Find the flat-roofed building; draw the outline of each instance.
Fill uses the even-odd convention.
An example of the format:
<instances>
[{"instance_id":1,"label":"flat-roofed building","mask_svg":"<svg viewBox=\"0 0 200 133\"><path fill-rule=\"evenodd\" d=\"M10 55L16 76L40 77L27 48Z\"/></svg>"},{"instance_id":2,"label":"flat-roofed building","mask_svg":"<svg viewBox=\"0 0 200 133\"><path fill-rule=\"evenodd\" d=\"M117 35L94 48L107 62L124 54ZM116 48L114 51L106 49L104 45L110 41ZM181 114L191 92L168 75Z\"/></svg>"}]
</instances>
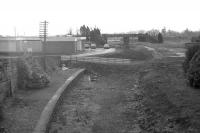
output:
<instances>
[{"instance_id":1,"label":"flat-roofed building","mask_svg":"<svg viewBox=\"0 0 200 133\"><path fill-rule=\"evenodd\" d=\"M43 43L39 37L0 37L0 53L23 53L29 51L33 52L34 53L42 53L43 51ZM79 51L83 51L84 50L83 41L87 38L83 37L49 37L48 36L47 41L45 48L45 52L48 54L58 54L58 55L63 54L70 55L68 54L73 54Z\"/></svg>"},{"instance_id":2,"label":"flat-roofed building","mask_svg":"<svg viewBox=\"0 0 200 133\"><path fill-rule=\"evenodd\" d=\"M46 53L49 54L63 54L68 55L73 54L79 51L83 51L84 50L83 41L87 38L83 37L48 37L47 40Z\"/></svg>"}]
</instances>

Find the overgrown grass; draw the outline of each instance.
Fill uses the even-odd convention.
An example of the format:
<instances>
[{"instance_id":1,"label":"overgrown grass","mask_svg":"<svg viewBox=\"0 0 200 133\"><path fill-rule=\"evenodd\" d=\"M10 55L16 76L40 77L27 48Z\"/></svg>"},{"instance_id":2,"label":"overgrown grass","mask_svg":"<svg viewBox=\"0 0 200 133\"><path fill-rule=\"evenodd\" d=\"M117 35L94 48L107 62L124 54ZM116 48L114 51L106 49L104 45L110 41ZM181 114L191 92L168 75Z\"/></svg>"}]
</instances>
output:
<instances>
[{"instance_id":1,"label":"overgrown grass","mask_svg":"<svg viewBox=\"0 0 200 133\"><path fill-rule=\"evenodd\" d=\"M19 58L17 67L18 71L18 87L22 89L31 88L42 88L46 87L49 83L50 81L48 75L45 73L40 65L37 60L31 57L21 57L23 58Z\"/></svg>"},{"instance_id":2,"label":"overgrown grass","mask_svg":"<svg viewBox=\"0 0 200 133\"><path fill-rule=\"evenodd\" d=\"M200 50L200 45L198 44L193 44L195 45L188 46L185 54L185 60L183 64L183 69L185 73L186 73L189 68L189 64L192 58L197 51Z\"/></svg>"},{"instance_id":3,"label":"overgrown grass","mask_svg":"<svg viewBox=\"0 0 200 133\"><path fill-rule=\"evenodd\" d=\"M119 58L126 59L130 59L134 61L135 60L145 60L153 58L152 52L147 50L148 49L142 48L138 49L124 49L118 50L118 51L114 53L110 53L106 54L98 55L99 57L112 58Z\"/></svg>"},{"instance_id":4,"label":"overgrown grass","mask_svg":"<svg viewBox=\"0 0 200 133\"><path fill-rule=\"evenodd\" d=\"M4 118L3 108L1 104L0 105L0 122L2 122Z\"/></svg>"},{"instance_id":5,"label":"overgrown grass","mask_svg":"<svg viewBox=\"0 0 200 133\"><path fill-rule=\"evenodd\" d=\"M190 86L197 88L198 87L199 89L200 85L200 64L199 60L200 56L200 45L198 44L191 44L191 46L187 46L186 56L185 60L183 64L183 69L186 74L186 76L189 82Z\"/></svg>"}]
</instances>

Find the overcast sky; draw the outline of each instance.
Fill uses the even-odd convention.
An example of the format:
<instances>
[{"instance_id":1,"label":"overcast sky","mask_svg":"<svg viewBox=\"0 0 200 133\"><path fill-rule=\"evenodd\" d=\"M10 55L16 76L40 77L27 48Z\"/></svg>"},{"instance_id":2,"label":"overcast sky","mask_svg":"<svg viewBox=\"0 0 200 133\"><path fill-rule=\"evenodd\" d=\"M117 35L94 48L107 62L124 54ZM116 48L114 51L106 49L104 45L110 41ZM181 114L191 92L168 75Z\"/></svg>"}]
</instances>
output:
<instances>
[{"instance_id":1,"label":"overcast sky","mask_svg":"<svg viewBox=\"0 0 200 133\"><path fill-rule=\"evenodd\" d=\"M181 31L187 28L194 30L200 30L200 7L199 9L200 1L198 0L0 0L1 5L0 10L1 15L0 24L0 35L14 35L15 27L18 35L39 35L39 22L45 20L49 21L49 35L66 34L71 27L74 31L84 24L90 27L96 26L100 28L102 33L109 33L126 32L139 30L162 29L164 26L168 29L176 30Z\"/></svg>"}]
</instances>

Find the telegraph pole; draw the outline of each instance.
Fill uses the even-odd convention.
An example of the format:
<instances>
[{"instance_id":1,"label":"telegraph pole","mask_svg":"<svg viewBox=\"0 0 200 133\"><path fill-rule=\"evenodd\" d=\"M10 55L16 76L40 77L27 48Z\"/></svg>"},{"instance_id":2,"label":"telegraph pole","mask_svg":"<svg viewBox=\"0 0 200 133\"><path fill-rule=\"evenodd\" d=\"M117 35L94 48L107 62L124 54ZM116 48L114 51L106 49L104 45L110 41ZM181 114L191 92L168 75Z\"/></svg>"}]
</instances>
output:
<instances>
[{"instance_id":1,"label":"telegraph pole","mask_svg":"<svg viewBox=\"0 0 200 133\"><path fill-rule=\"evenodd\" d=\"M42 49L43 63L44 70L46 71L46 56L45 58L46 54L46 47L47 43L46 43L48 31L47 29L48 27L47 28L48 22L46 20L42 22L40 22L40 28L39 35L42 42Z\"/></svg>"}]
</instances>

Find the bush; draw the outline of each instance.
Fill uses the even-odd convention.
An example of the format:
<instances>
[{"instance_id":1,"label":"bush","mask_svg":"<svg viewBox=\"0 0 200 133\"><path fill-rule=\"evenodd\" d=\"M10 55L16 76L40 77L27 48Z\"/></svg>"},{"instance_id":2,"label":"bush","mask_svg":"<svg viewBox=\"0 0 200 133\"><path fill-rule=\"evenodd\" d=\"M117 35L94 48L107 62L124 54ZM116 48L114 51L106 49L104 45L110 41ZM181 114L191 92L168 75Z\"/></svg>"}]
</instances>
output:
<instances>
[{"instance_id":1,"label":"bush","mask_svg":"<svg viewBox=\"0 0 200 133\"><path fill-rule=\"evenodd\" d=\"M200 36L196 37L192 37L191 39L191 42L200 42Z\"/></svg>"},{"instance_id":2,"label":"bush","mask_svg":"<svg viewBox=\"0 0 200 133\"><path fill-rule=\"evenodd\" d=\"M148 50L145 48L140 48L136 49L126 49L118 50L117 52L104 54L100 55L97 56L99 57L110 58L114 58L129 59L134 61L139 60L137 61L142 60L147 60L153 58L152 52Z\"/></svg>"},{"instance_id":3,"label":"bush","mask_svg":"<svg viewBox=\"0 0 200 133\"><path fill-rule=\"evenodd\" d=\"M23 58L19 59L18 64L18 87L23 89L27 88L31 88L36 89L37 87L37 89L46 87L49 83L50 81L48 76L42 69L37 60L32 58L33 57L25 57L27 58Z\"/></svg>"},{"instance_id":4,"label":"bush","mask_svg":"<svg viewBox=\"0 0 200 133\"><path fill-rule=\"evenodd\" d=\"M124 42L124 48L128 49L129 47L129 37L128 36L124 36L123 40Z\"/></svg>"},{"instance_id":5,"label":"bush","mask_svg":"<svg viewBox=\"0 0 200 133\"><path fill-rule=\"evenodd\" d=\"M3 108L1 104L0 106L0 122L3 121L4 117Z\"/></svg>"},{"instance_id":6,"label":"bush","mask_svg":"<svg viewBox=\"0 0 200 133\"><path fill-rule=\"evenodd\" d=\"M187 71L187 78L189 82L190 86L195 87L200 87L200 50L196 52L192 58L189 63L189 67Z\"/></svg>"},{"instance_id":7,"label":"bush","mask_svg":"<svg viewBox=\"0 0 200 133\"><path fill-rule=\"evenodd\" d=\"M196 44L192 45L187 47L185 62L184 60L183 67L184 71L186 74L186 76L190 85L190 86L195 87L200 87L200 45Z\"/></svg>"},{"instance_id":8,"label":"bush","mask_svg":"<svg viewBox=\"0 0 200 133\"><path fill-rule=\"evenodd\" d=\"M159 33L158 36L158 43L163 43L163 37L161 33Z\"/></svg>"},{"instance_id":9,"label":"bush","mask_svg":"<svg viewBox=\"0 0 200 133\"><path fill-rule=\"evenodd\" d=\"M183 63L183 69L186 74L188 69L189 69L189 65L190 61L194 55L199 49L200 51L200 45L196 44L191 44L191 46L187 46L187 49L185 54L186 58L185 56L185 61Z\"/></svg>"}]
</instances>

